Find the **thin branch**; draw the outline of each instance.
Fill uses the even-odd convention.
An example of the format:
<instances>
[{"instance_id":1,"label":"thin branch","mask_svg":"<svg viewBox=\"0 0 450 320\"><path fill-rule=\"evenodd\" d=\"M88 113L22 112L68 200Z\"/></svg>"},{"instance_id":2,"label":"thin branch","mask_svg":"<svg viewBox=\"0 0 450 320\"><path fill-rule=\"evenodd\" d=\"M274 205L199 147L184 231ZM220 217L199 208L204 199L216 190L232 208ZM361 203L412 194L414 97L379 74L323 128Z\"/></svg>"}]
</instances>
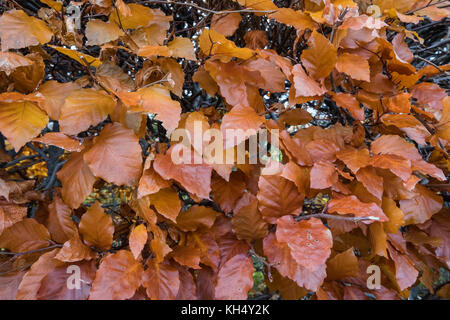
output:
<instances>
[{"instance_id":1,"label":"thin branch","mask_svg":"<svg viewBox=\"0 0 450 320\"><path fill-rule=\"evenodd\" d=\"M446 73L449 73L443 70L437 65L432 62L421 57L417 55L415 56L414 57L414 58L422 61L432 66L437 69L440 73L444 73L448 74Z\"/></svg>"},{"instance_id":2,"label":"thin branch","mask_svg":"<svg viewBox=\"0 0 450 320\"><path fill-rule=\"evenodd\" d=\"M49 247L41 248L29 251L21 252L1 252L0 250L0 255L8 255L17 256L21 256L29 254L38 253L44 251L50 250L56 248L60 248L63 246L60 244L54 244L50 246Z\"/></svg>"},{"instance_id":3,"label":"thin branch","mask_svg":"<svg viewBox=\"0 0 450 320\"><path fill-rule=\"evenodd\" d=\"M209 13L218 14L240 13L273 13L276 11L272 10L254 10L250 9L230 10L218 11L202 7L196 4L192 3L188 3L172 1L156 0L147 0L145 1L141 1L138 3L152 3L167 4L185 6L192 7Z\"/></svg>"},{"instance_id":4,"label":"thin branch","mask_svg":"<svg viewBox=\"0 0 450 320\"><path fill-rule=\"evenodd\" d=\"M249 251L250 254L254 256L262 263L267 267L267 275L269 279L270 282L273 282L273 278L271 272L271 267L275 266L274 265L269 263L262 257L258 255L252 247Z\"/></svg>"}]
</instances>

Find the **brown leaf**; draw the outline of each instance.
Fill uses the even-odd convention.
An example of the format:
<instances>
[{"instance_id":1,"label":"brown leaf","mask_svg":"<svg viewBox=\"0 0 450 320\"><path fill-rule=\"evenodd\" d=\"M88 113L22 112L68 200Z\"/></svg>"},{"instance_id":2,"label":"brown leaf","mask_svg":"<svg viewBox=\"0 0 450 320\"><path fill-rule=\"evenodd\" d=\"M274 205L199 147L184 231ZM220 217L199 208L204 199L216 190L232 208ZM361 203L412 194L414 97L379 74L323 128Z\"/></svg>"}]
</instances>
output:
<instances>
[{"instance_id":1,"label":"brown leaf","mask_svg":"<svg viewBox=\"0 0 450 320\"><path fill-rule=\"evenodd\" d=\"M87 39L88 39L87 44L89 46L100 45L104 44L108 42L117 40L119 37L124 36L124 32L120 28L115 22L105 22L99 19L92 19L87 23L86 28L85 34Z\"/></svg>"},{"instance_id":2,"label":"brown leaf","mask_svg":"<svg viewBox=\"0 0 450 320\"><path fill-rule=\"evenodd\" d=\"M237 238L241 240L249 240L249 241L258 239L263 238L268 234L268 225L263 219L261 214L258 209L258 202L257 198L253 195L249 193L244 193L244 194L237 204L233 211L232 226Z\"/></svg>"},{"instance_id":3,"label":"brown leaf","mask_svg":"<svg viewBox=\"0 0 450 320\"><path fill-rule=\"evenodd\" d=\"M76 232L76 226L71 217L72 211L59 197L55 197L52 203L50 203L48 207L49 211L49 215L47 221L47 227L52 237L52 239L59 243L63 243L71 239Z\"/></svg>"},{"instance_id":4,"label":"brown leaf","mask_svg":"<svg viewBox=\"0 0 450 320\"><path fill-rule=\"evenodd\" d=\"M0 237L0 247L7 249L13 252L24 252L46 247L49 245L50 235L46 227L40 224L35 219L27 218L16 223L4 230Z\"/></svg>"},{"instance_id":5,"label":"brown leaf","mask_svg":"<svg viewBox=\"0 0 450 320\"><path fill-rule=\"evenodd\" d=\"M186 211L181 212L178 216L176 221L179 228L185 231L194 231L201 227L211 228L215 220L219 213L211 208L206 207L197 205L193 205Z\"/></svg>"},{"instance_id":6,"label":"brown leaf","mask_svg":"<svg viewBox=\"0 0 450 320\"><path fill-rule=\"evenodd\" d=\"M125 128L120 123L115 123L106 125L98 136L94 138L94 145L85 153L83 157L89 167L94 175L102 178L106 181L120 185L134 185L138 182L142 169L142 163L141 148L138 139L132 130ZM119 165L120 170L116 170Z\"/></svg>"},{"instance_id":7,"label":"brown leaf","mask_svg":"<svg viewBox=\"0 0 450 320\"><path fill-rule=\"evenodd\" d=\"M258 185L259 189L257 196L258 200L258 207L264 219L270 223L274 223L279 217L287 215L296 215L300 213L303 203L305 195L298 192L297 186L291 181L276 175L261 175Z\"/></svg>"},{"instance_id":8,"label":"brown leaf","mask_svg":"<svg viewBox=\"0 0 450 320\"><path fill-rule=\"evenodd\" d=\"M332 199L328 204L328 211L331 213L336 212L343 215L348 214L354 214L355 217L373 217L373 220L383 221L387 221L388 219L384 214L380 207L374 203L364 203L359 200L356 196L352 195L336 199Z\"/></svg>"},{"instance_id":9,"label":"brown leaf","mask_svg":"<svg viewBox=\"0 0 450 320\"><path fill-rule=\"evenodd\" d=\"M234 12L236 13L224 14L219 15L215 13L212 18L211 24L211 28L215 30L226 37L232 36L238 28L242 18L240 13Z\"/></svg>"},{"instance_id":10,"label":"brown leaf","mask_svg":"<svg viewBox=\"0 0 450 320\"><path fill-rule=\"evenodd\" d=\"M136 261L130 251L121 250L113 254L110 254L103 258L97 271L94 282L93 281L89 300L124 300L132 297L141 284L143 272L143 268L140 262Z\"/></svg>"},{"instance_id":11,"label":"brown leaf","mask_svg":"<svg viewBox=\"0 0 450 320\"><path fill-rule=\"evenodd\" d=\"M358 260L354 254L354 248L350 248L342 253L339 253L332 258L327 261L327 280L339 280L348 277L356 277L359 272Z\"/></svg>"},{"instance_id":12,"label":"brown leaf","mask_svg":"<svg viewBox=\"0 0 450 320\"><path fill-rule=\"evenodd\" d=\"M142 251L142 250L147 242L148 235L147 230L144 224L141 224L133 229L130 234L129 237L129 243L130 249L135 259L137 260L140 255Z\"/></svg>"},{"instance_id":13,"label":"brown leaf","mask_svg":"<svg viewBox=\"0 0 450 320\"><path fill-rule=\"evenodd\" d=\"M80 152L82 149L82 144L77 140L73 139L62 133L58 132L47 132L43 137L33 139L32 141L37 142L44 144L47 144L59 147L59 148L64 149L71 152Z\"/></svg>"},{"instance_id":14,"label":"brown leaf","mask_svg":"<svg viewBox=\"0 0 450 320\"><path fill-rule=\"evenodd\" d=\"M111 97L103 91L99 91L91 89L79 89L71 92L67 97L64 104L61 109L60 113L59 123L61 127L61 131L69 135L78 134L79 132L87 130L90 126L94 126L106 119L106 117L114 111L115 103Z\"/></svg>"},{"instance_id":15,"label":"brown leaf","mask_svg":"<svg viewBox=\"0 0 450 320\"><path fill-rule=\"evenodd\" d=\"M107 250L111 247L113 240L114 227L113 222L111 216L105 214L103 209L99 203L95 202L82 217L79 226L79 230L84 240L88 245L96 247L103 250Z\"/></svg>"},{"instance_id":16,"label":"brown leaf","mask_svg":"<svg viewBox=\"0 0 450 320\"><path fill-rule=\"evenodd\" d=\"M334 68L337 61L337 49L331 44L329 40L319 33L314 30L308 42L309 49L303 51L301 58L303 64L311 77L315 79L322 79L328 76Z\"/></svg>"},{"instance_id":17,"label":"brown leaf","mask_svg":"<svg viewBox=\"0 0 450 320\"><path fill-rule=\"evenodd\" d=\"M57 174L58 179L61 181L63 187L62 190L62 197L65 203L67 203L70 207L75 209L79 207L84 200L88 197L92 190L95 181L95 177L83 159L84 152L79 153L72 153L69 158L69 160L65 163L63 167Z\"/></svg>"},{"instance_id":18,"label":"brown leaf","mask_svg":"<svg viewBox=\"0 0 450 320\"><path fill-rule=\"evenodd\" d=\"M52 31L47 26L44 21L27 15L24 11L16 9L5 12L0 18L0 35L2 46L2 51L7 51L11 49L18 49L44 44L50 41L53 35Z\"/></svg>"},{"instance_id":19,"label":"brown leaf","mask_svg":"<svg viewBox=\"0 0 450 320\"><path fill-rule=\"evenodd\" d=\"M177 192L171 188L165 188L156 193L149 196L150 204L154 206L158 212L167 218L175 222L177 221L177 216L179 215L182 205L181 201L178 196Z\"/></svg>"},{"instance_id":20,"label":"brown leaf","mask_svg":"<svg viewBox=\"0 0 450 320\"><path fill-rule=\"evenodd\" d=\"M330 254L330 250L332 246L332 238L330 230L326 228L320 220L315 218L298 222L294 221L293 217L289 216L285 216L277 220L277 226L276 237L278 242L286 243L290 250L292 256L300 266L302 266L313 272L317 270L326 261Z\"/></svg>"},{"instance_id":21,"label":"brown leaf","mask_svg":"<svg viewBox=\"0 0 450 320\"><path fill-rule=\"evenodd\" d=\"M254 271L252 259L245 254L238 254L226 262L219 271L217 277L217 283L215 289L215 298L219 300L246 300L248 297L248 292L253 286L253 273Z\"/></svg>"},{"instance_id":22,"label":"brown leaf","mask_svg":"<svg viewBox=\"0 0 450 320\"><path fill-rule=\"evenodd\" d=\"M180 286L180 277L179 272L176 268L172 266L166 261L160 264L157 264L152 261L150 261L147 268L143 274L142 285L146 288L147 294L152 300L174 300L177 296Z\"/></svg>"}]
</instances>

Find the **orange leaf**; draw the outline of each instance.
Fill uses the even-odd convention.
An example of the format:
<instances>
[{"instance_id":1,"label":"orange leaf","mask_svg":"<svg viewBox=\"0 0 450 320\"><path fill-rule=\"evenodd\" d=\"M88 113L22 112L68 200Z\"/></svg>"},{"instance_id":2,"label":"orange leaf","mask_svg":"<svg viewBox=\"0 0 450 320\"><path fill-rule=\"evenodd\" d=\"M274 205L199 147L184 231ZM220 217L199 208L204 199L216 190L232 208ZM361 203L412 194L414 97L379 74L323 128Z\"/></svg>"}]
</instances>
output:
<instances>
[{"instance_id":1,"label":"orange leaf","mask_svg":"<svg viewBox=\"0 0 450 320\"><path fill-rule=\"evenodd\" d=\"M177 164L173 163L171 154L174 150L174 146L172 146L165 155L158 154L155 159L153 165L156 172L163 178L167 180L173 179L179 182L187 191L195 194L201 198L209 198L209 194L211 190L210 182L211 178L212 169L209 165L201 164Z\"/></svg>"},{"instance_id":2,"label":"orange leaf","mask_svg":"<svg viewBox=\"0 0 450 320\"><path fill-rule=\"evenodd\" d=\"M276 235L277 241L287 244L291 251L291 254L298 264L313 272L323 265L330 255L333 241L332 238L331 231L325 227L320 219L312 218L308 220L304 220L299 222L295 222L292 216L284 216L276 221L277 226Z\"/></svg>"},{"instance_id":3,"label":"orange leaf","mask_svg":"<svg viewBox=\"0 0 450 320\"><path fill-rule=\"evenodd\" d=\"M79 152L82 150L82 146L78 140L73 139L62 133L58 132L47 132L43 137L33 139L32 141L37 142L44 144L47 144L59 147L59 148L64 149L71 152Z\"/></svg>"},{"instance_id":4,"label":"orange leaf","mask_svg":"<svg viewBox=\"0 0 450 320\"><path fill-rule=\"evenodd\" d=\"M74 223L71 218L72 211L59 197L55 197L52 203L50 203L48 207L49 211L49 215L47 219L47 227L52 237L55 241L59 243L63 243L67 241L72 238L77 231Z\"/></svg>"},{"instance_id":5,"label":"orange leaf","mask_svg":"<svg viewBox=\"0 0 450 320\"><path fill-rule=\"evenodd\" d=\"M22 252L34 250L48 246L50 235L46 227L38 223L35 219L27 218L16 223L4 230L0 237L0 247L5 248L13 252Z\"/></svg>"},{"instance_id":6,"label":"orange leaf","mask_svg":"<svg viewBox=\"0 0 450 320\"><path fill-rule=\"evenodd\" d=\"M94 144L84 155L84 159L94 175L102 178L106 181L120 185L133 185L138 182L142 169L142 163L141 148L138 139L132 130L125 128L120 123L114 123L106 125L98 136L94 138ZM121 170L116 170L118 166Z\"/></svg>"},{"instance_id":7,"label":"orange leaf","mask_svg":"<svg viewBox=\"0 0 450 320\"><path fill-rule=\"evenodd\" d=\"M66 241L55 257L57 259L64 262L75 262L85 260L92 260L96 255L90 248L83 244L77 231L70 240Z\"/></svg>"},{"instance_id":8,"label":"orange leaf","mask_svg":"<svg viewBox=\"0 0 450 320\"><path fill-rule=\"evenodd\" d=\"M314 30L316 27L316 25L310 16L301 11L300 10L296 11L290 8L277 8L276 12L271 14L268 16L270 19L274 19L281 23L292 26L299 31L302 31L306 29Z\"/></svg>"},{"instance_id":9,"label":"orange leaf","mask_svg":"<svg viewBox=\"0 0 450 320\"><path fill-rule=\"evenodd\" d=\"M91 89L81 89L73 91L68 95L62 108L59 120L62 132L71 135L87 130L91 126L96 125L107 118L107 116L113 112L116 104L114 100L107 94L103 91L99 91Z\"/></svg>"},{"instance_id":10,"label":"orange leaf","mask_svg":"<svg viewBox=\"0 0 450 320\"><path fill-rule=\"evenodd\" d=\"M269 263L274 266L281 275L294 281L299 286L316 292L322 284L326 276L326 264L324 263L318 267L316 271L312 272L308 269L298 264L291 254L291 250L285 242L278 242L274 233L270 233L266 238L265 236L263 243L264 253L267 258Z\"/></svg>"},{"instance_id":11,"label":"orange leaf","mask_svg":"<svg viewBox=\"0 0 450 320\"><path fill-rule=\"evenodd\" d=\"M13 71L19 67L30 66L33 64L33 60L30 59L19 54L11 52L0 52L0 71L1 71L5 72L8 77Z\"/></svg>"},{"instance_id":12,"label":"orange leaf","mask_svg":"<svg viewBox=\"0 0 450 320\"><path fill-rule=\"evenodd\" d=\"M62 197L65 203L67 203L70 207L75 209L79 207L84 200L88 197L91 192L96 179L95 178L88 166L83 159L84 152L79 153L72 153L69 158L69 160L65 163L63 167L57 174L58 179L62 182Z\"/></svg>"},{"instance_id":13,"label":"orange leaf","mask_svg":"<svg viewBox=\"0 0 450 320\"><path fill-rule=\"evenodd\" d=\"M303 64L311 77L315 79L322 79L328 76L334 68L337 61L337 49L331 44L329 40L319 33L314 30L308 42L309 49L303 51L301 58Z\"/></svg>"},{"instance_id":14,"label":"orange leaf","mask_svg":"<svg viewBox=\"0 0 450 320\"><path fill-rule=\"evenodd\" d=\"M327 90L313 79L307 75L303 68L301 64L298 64L293 67L292 71L293 75L293 81L295 92L295 97L309 97L320 96L324 94Z\"/></svg>"},{"instance_id":15,"label":"orange leaf","mask_svg":"<svg viewBox=\"0 0 450 320\"><path fill-rule=\"evenodd\" d=\"M403 212L405 216L404 218L407 224L418 224L423 223L430 219L433 215L441 210L443 203L442 197L438 195L434 192L418 184L415 189L415 195L412 199L400 200L400 207Z\"/></svg>"},{"instance_id":16,"label":"orange leaf","mask_svg":"<svg viewBox=\"0 0 450 320\"><path fill-rule=\"evenodd\" d=\"M124 36L124 33L116 23L112 22L105 22L101 20L97 19L92 19L87 23L85 33L86 37L88 40L86 45L90 46L97 45L101 45L108 42L117 40L119 37Z\"/></svg>"},{"instance_id":17,"label":"orange leaf","mask_svg":"<svg viewBox=\"0 0 450 320\"><path fill-rule=\"evenodd\" d=\"M154 194L149 195L149 199L151 204L155 207L157 211L165 217L175 222L176 222L178 216L180 212L182 205L177 192L171 188L165 188Z\"/></svg>"},{"instance_id":18,"label":"orange leaf","mask_svg":"<svg viewBox=\"0 0 450 320\"><path fill-rule=\"evenodd\" d=\"M17 296L16 298L19 300L36 300L38 292L41 286L43 279L54 269L63 265L63 263L55 258L55 255L58 253L59 249L55 249L40 256L38 260L32 265L30 269L25 275L22 280L18 289Z\"/></svg>"},{"instance_id":19,"label":"orange leaf","mask_svg":"<svg viewBox=\"0 0 450 320\"><path fill-rule=\"evenodd\" d=\"M211 24L211 28L218 32L226 37L232 36L239 27L239 25L242 20L241 14L237 12L226 14L214 14L212 18Z\"/></svg>"},{"instance_id":20,"label":"orange leaf","mask_svg":"<svg viewBox=\"0 0 450 320\"><path fill-rule=\"evenodd\" d=\"M257 198L253 195L249 193L244 193L244 194L237 204L233 211L232 226L237 238L241 240L249 240L249 241L258 239L263 238L268 234L268 225L262 218L262 216L258 209L258 202Z\"/></svg>"},{"instance_id":21,"label":"orange leaf","mask_svg":"<svg viewBox=\"0 0 450 320\"><path fill-rule=\"evenodd\" d=\"M157 85L151 86L153 87L142 88L137 91L132 93L124 92L118 94L124 103L129 106L131 112L147 112L156 114L156 119L162 122L167 131L168 135L176 128L178 127L178 123L180 119L181 107L179 102L171 99L169 90L164 87Z\"/></svg>"},{"instance_id":22,"label":"orange leaf","mask_svg":"<svg viewBox=\"0 0 450 320\"><path fill-rule=\"evenodd\" d=\"M245 178L244 174L239 171L235 171L237 172L232 172L228 181L225 180L217 174L213 174L211 182L212 192L213 198L215 202L217 202L222 210L227 213L233 211L237 201L242 195L246 187Z\"/></svg>"},{"instance_id":23,"label":"orange leaf","mask_svg":"<svg viewBox=\"0 0 450 320\"><path fill-rule=\"evenodd\" d=\"M327 262L327 280L339 280L348 277L357 277L359 273L358 259L354 254L354 248L350 248L343 252L338 254L331 258Z\"/></svg>"},{"instance_id":24,"label":"orange leaf","mask_svg":"<svg viewBox=\"0 0 450 320\"><path fill-rule=\"evenodd\" d=\"M132 297L141 284L141 279L143 272L143 268L140 262L136 261L130 251L121 250L113 254L110 254L103 258L95 277L89 298L91 300L124 300Z\"/></svg>"},{"instance_id":25,"label":"orange leaf","mask_svg":"<svg viewBox=\"0 0 450 320\"><path fill-rule=\"evenodd\" d=\"M103 209L99 203L95 202L82 217L79 226L79 230L83 238L84 242L91 246L94 246L98 248L103 250L107 250L111 247L113 240L114 227L113 222L111 216L105 214Z\"/></svg>"},{"instance_id":26,"label":"orange leaf","mask_svg":"<svg viewBox=\"0 0 450 320\"><path fill-rule=\"evenodd\" d=\"M49 42L52 39L53 33L42 20L28 16L24 11L16 9L5 12L0 18L0 35L2 47L2 51L7 51L11 49L19 49L31 46L35 46Z\"/></svg>"},{"instance_id":27,"label":"orange leaf","mask_svg":"<svg viewBox=\"0 0 450 320\"><path fill-rule=\"evenodd\" d=\"M78 51L52 45L48 46L78 62L82 65L87 67L90 66L95 67L95 68L99 67L102 63L100 59Z\"/></svg>"},{"instance_id":28,"label":"orange leaf","mask_svg":"<svg viewBox=\"0 0 450 320\"><path fill-rule=\"evenodd\" d=\"M44 109L50 117L55 120L59 120L60 116L61 108L63 107L66 97L73 91L77 89L81 89L79 85L73 82L61 83L52 80L46 82L40 86L38 92L44 96L45 100Z\"/></svg>"},{"instance_id":29,"label":"orange leaf","mask_svg":"<svg viewBox=\"0 0 450 320\"><path fill-rule=\"evenodd\" d=\"M387 221L388 219L384 214L380 207L373 203L364 203L359 200L356 196L352 195L336 199L332 199L328 204L328 211L331 213L336 212L343 215L348 214L354 214L355 217L372 217L372 220ZM368 222L371 223L371 221Z\"/></svg>"},{"instance_id":30,"label":"orange leaf","mask_svg":"<svg viewBox=\"0 0 450 320\"><path fill-rule=\"evenodd\" d=\"M135 259L138 259L139 255L140 255L142 250L147 242L148 234L145 225L141 224L133 229L130 234L129 237L129 243L130 249Z\"/></svg>"},{"instance_id":31,"label":"orange leaf","mask_svg":"<svg viewBox=\"0 0 450 320\"><path fill-rule=\"evenodd\" d=\"M258 200L258 207L264 219L270 223L274 223L279 217L287 215L296 215L300 213L302 208L305 195L298 192L297 187L293 182L276 175L261 175L258 185L259 189L257 196Z\"/></svg>"},{"instance_id":32,"label":"orange leaf","mask_svg":"<svg viewBox=\"0 0 450 320\"><path fill-rule=\"evenodd\" d=\"M193 205L186 211L181 212L178 216L176 221L179 228L185 231L194 231L201 227L211 228L215 220L219 213L210 208L206 207L197 205Z\"/></svg>"},{"instance_id":33,"label":"orange leaf","mask_svg":"<svg viewBox=\"0 0 450 320\"><path fill-rule=\"evenodd\" d=\"M33 138L37 136L46 126L49 120L45 112L44 112L34 103L27 101L19 101L15 102L0 102L0 130L13 146L17 152L20 148Z\"/></svg>"},{"instance_id":34,"label":"orange leaf","mask_svg":"<svg viewBox=\"0 0 450 320\"><path fill-rule=\"evenodd\" d=\"M340 72L345 73L355 80L359 80L363 81L370 82L370 69L368 61L364 58L358 55L346 53L344 53L338 56L336 65L336 69Z\"/></svg>"},{"instance_id":35,"label":"orange leaf","mask_svg":"<svg viewBox=\"0 0 450 320\"><path fill-rule=\"evenodd\" d=\"M217 283L215 289L215 298L219 300L246 300L248 297L248 292L253 286L253 273L254 271L252 259L246 254L238 254L226 262L219 271L217 277Z\"/></svg>"},{"instance_id":36,"label":"orange leaf","mask_svg":"<svg viewBox=\"0 0 450 320\"><path fill-rule=\"evenodd\" d=\"M176 298L178 291L180 287L180 279L179 272L176 268L172 266L166 261L163 263L157 264L152 261L150 261L147 268L144 273L142 281L142 285L146 288L147 295L153 300L173 300Z\"/></svg>"}]
</instances>

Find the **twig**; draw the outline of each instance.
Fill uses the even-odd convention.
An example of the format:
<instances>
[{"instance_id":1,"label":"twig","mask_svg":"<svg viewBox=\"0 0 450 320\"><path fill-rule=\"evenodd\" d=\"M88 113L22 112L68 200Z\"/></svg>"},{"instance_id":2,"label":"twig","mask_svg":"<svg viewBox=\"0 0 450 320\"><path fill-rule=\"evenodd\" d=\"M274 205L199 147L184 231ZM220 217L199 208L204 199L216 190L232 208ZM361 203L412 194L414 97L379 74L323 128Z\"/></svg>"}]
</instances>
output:
<instances>
[{"instance_id":1,"label":"twig","mask_svg":"<svg viewBox=\"0 0 450 320\"><path fill-rule=\"evenodd\" d=\"M276 11L272 10L256 10L248 9L232 10L228 10L218 11L198 6L197 4L191 3L186 3L173 1L155 0L148 0L146 1L141 1L138 3L154 3L167 4L185 6L196 8L196 9L215 14L219 14L240 13L273 13Z\"/></svg>"},{"instance_id":2,"label":"twig","mask_svg":"<svg viewBox=\"0 0 450 320\"><path fill-rule=\"evenodd\" d=\"M273 265L269 263L262 257L258 255L252 247L249 251L250 254L254 256L262 263L267 267L267 275L269 279L270 282L273 282L273 278L271 272L271 268Z\"/></svg>"},{"instance_id":3,"label":"twig","mask_svg":"<svg viewBox=\"0 0 450 320\"><path fill-rule=\"evenodd\" d=\"M414 55L414 58L422 61L432 66L437 69L440 73L444 73L448 74L449 73L443 70L437 65L432 62L421 57L416 55L415 57Z\"/></svg>"},{"instance_id":4,"label":"twig","mask_svg":"<svg viewBox=\"0 0 450 320\"><path fill-rule=\"evenodd\" d=\"M32 250L23 252L1 252L0 250L0 255L5 255L20 256L36 253L52 249L56 248L60 248L63 246L60 244L54 244L48 247Z\"/></svg>"}]
</instances>

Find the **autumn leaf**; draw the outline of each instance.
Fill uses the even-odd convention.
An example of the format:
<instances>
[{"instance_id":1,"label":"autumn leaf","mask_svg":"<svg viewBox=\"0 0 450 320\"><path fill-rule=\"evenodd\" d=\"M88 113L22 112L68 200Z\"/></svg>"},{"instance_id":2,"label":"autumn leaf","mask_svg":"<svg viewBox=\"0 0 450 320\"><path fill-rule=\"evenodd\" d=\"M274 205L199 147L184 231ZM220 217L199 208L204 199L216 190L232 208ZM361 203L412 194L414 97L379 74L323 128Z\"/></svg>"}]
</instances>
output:
<instances>
[{"instance_id":1,"label":"autumn leaf","mask_svg":"<svg viewBox=\"0 0 450 320\"><path fill-rule=\"evenodd\" d=\"M59 197L55 197L52 203L48 207L49 211L49 215L47 221L47 227L53 239L59 243L63 243L67 241L72 238L76 231L76 226L71 217L72 211Z\"/></svg>"},{"instance_id":2,"label":"autumn leaf","mask_svg":"<svg viewBox=\"0 0 450 320\"><path fill-rule=\"evenodd\" d=\"M239 254L227 261L220 269L217 276L217 283L215 289L215 298L219 300L243 300L247 299L248 291L253 287L253 263L250 257L244 254Z\"/></svg>"},{"instance_id":3,"label":"autumn leaf","mask_svg":"<svg viewBox=\"0 0 450 320\"><path fill-rule=\"evenodd\" d=\"M89 67L91 66L97 68L103 63L97 58L89 55L78 51L61 47L50 45L49 44L50 47L63 54L73 59L79 63L84 66Z\"/></svg>"},{"instance_id":4,"label":"autumn leaf","mask_svg":"<svg viewBox=\"0 0 450 320\"><path fill-rule=\"evenodd\" d=\"M268 231L268 227L267 223L263 220L262 216L258 209L258 202L256 197L248 193L245 193L236 205L233 211L233 215L232 220L233 231L236 233L236 237L241 240L241 239L252 240L263 238L267 235Z\"/></svg>"},{"instance_id":5,"label":"autumn leaf","mask_svg":"<svg viewBox=\"0 0 450 320\"><path fill-rule=\"evenodd\" d=\"M82 144L77 140L73 139L62 133L56 132L48 132L44 136L37 138L33 139L32 141L50 145L56 146L62 149L73 152L80 152L82 149Z\"/></svg>"},{"instance_id":6,"label":"autumn leaf","mask_svg":"<svg viewBox=\"0 0 450 320\"><path fill-rule=\"evenodd\" d=\"M0 37L2 45L2 51L7 51L10 49L21 49L30 46L34 46L47 43L52 39L53 33L42 20L28 16L23 10L11 10L4 13L0 18Z\"/></svg>"},{"instance_id":7,"label":"autumn leaf","mask_svg":"<svg viewBox=\"0 0 450 320\"><path fill-rule=\"evenodd\" d=\"M61 109L61 114L59 120L61 128L61 131L67 134L78 134L79 132L87 130L91 126L96 125L100 122L106 119L107 116L113 112L115 105L114 100L104 92L90 89L80 89L71 92L67 97L64 104Z\"/></svg>"},{"instance_id":8,"label":"autumn leaf","mask_svg":"<svg viewBox=\"0 0 450 320\"><path fill-rule=\"evenodd\" d=\"M106 250L110 248L112 244L113 239L114 227L112 219L109 215L105 214L103 209L98 202L95 202L82 217L80 222L79 229L85 243L91 246Z\"/></svg>"},{"instance_id":9,"label":"autumn leaf","mask_svg":"<svg viewBox=\"0 0 450 320\"><path fill-rule=\"evenodd\" d=\"M85 153L83 157L86 163L94 175L102 178L106 181L114 183L118 185L133 185L138 182L142 169L142 163L141 150L138 139L132 130L125 128L119 123L107 124L102 131L99 136L95 138L93 146ZM115 169L119 163L122 169L119 171Z\"/></svg>"},{"instance_id":10,"label":"autumn leaf","mask_svg":"<svg viewBox=\"0 0 450 320\"><path fill-rule=\"evenodd\" d=\"M92 19L87 23L86 28L86 36L88 40L87 45L101 45L108 42L116 40L120 37L124 35L124 33L116 23L112 22L105 22L101 20L97 19Z\"/></svg>"},{"instance_id":11,"label":"autumn leaf","mask_svg":"<svg viewBox=\"0 0 450 320\"><path fill-rule=\"evenodd\" d=\"M302 52L301 58L303 65L306 69L311 77L315 79L322 79L326 77L330 74L334 67L337 61L337 50L331 42L319 33L314 30L308 42L309 49Z\"/></svg>"},{"instance_id":12,"label":"autumn leaf","mask_svg":"<svg viewBox=\"0 0 450 320\"><path fill-rule=\"evenodd\" d=\"M62 190L62 197L65 203L67 203L70 207L75 209L78 208L91 192L95 181L95 177L83 158L84 152L79 153L73 153L60 171L58 171L57 176L61 182L63 187Z\"/></svg>"},{"instance_id":13,"label":"autumn leaf","mask_svg":"<svg viewBox=\"0 0 450 320\"><path fill-rule=\"evenodd\" d=\"M137 260L140 255L142 250L147 242L148 235L147 232L145 225L141 224L133 229L130 234L129 239L129 243L130 249L135 259Z\"/></svg>"},{"instance_id":14,"label":"autumn leaf","mask_svg":"<svg viewBox=\"0 0 450 320\"><path fill-rule=\"evenodd\" d=\"M147 294L152 300L173 300L176 298L180 285L180 279L179 272L176 268L171 266L167 261L161 264L157 264L150 261L148 267L145 271L143 275L142 281L142 285L146 288Z\"/></svg>"},{"instance_id":15,"label":"autumn leaf","mask_svg":"<svg viewBox=\"0 0 450 320\"><path fill-rule=\"evenodd\" d=\"M277 227L276 235L277 241L287 244L291 251L292 256L298 264L313 272L326 261L330 254L330 249L332 245L332 238L330 230L326 228L320 220L315 218L298 222L294 221L293 217L289 216L285 216L280 218L276 221Z\"/></svg>"},{"instance_id":16,"label":"autumn leaf","mask_svg":"<svg viewBox=\"0 0 450 320\"><path fill-rule=\"evenodd\" d=\"M239 25L242 20L241 14L237 12L233 13L225 14L218 15L218 14L213 15L211 24L211 28L218 32L226 37L232 36L237 29L238 29Z\"/></svg>"},{"instance_id":17,"label":"autumn leaf","mask_svg":"<svg viewBox=\"0 0 450 320\"><path fill-rule=\"evenodd\" d=\"M9 103L0 101L0 130L6 137L17 151L30 140L38 135L45 127L49 120L45 112L44 112L34 103L27 101L18 101Z\"/></svg>"},{"instance_id":18,"label":"autumn leaf","mask_svg":"<svg viewBox=\"0 0 450 320\"><path fill-rule=\"evenodd\" d=\"M368 61L362 57L358 55L346 53L342 53L344 54L339 55L337 59L336 65L336 69L340 72L346 73L352 78L356 80L367 81L365 82L370 82L370 67Z\"/></svg>"},{"instance_id":19,"label":"autumn leaf","mask_svg":"<svg viewBox=\"0 0 450 320\"><path fill-rule=\"evenodd\" d=\"M388 219L385 215L380 207L374 203L367 203L361 202L356 196L352 195L336 199L332 199L328 204L328 211L332 213L336 212L343 215L348 214L354 214L355 217L368 217L372 220L381 221L387 221Z\"/></svg>"},{"instance_id":20,"label":"autumn leaf","mask_svg":"<svg viewBox=\"0 0 450 320\"><path fill-rule=\"evenodd\" d=\"M176 223L177 218L182 206L177 192L171 188L165 188L156 193L149 196L150 204L153 205L160 214Z\"/></svg>"},{"instance_id":21,"label":"autumn leaf","mask_svg":"<svg viewBox=\"0 0 450 320\"><path fill-rule=\"evenodd\" d=\"M121 250L113 254L110 254L102 259L99 268L96 273L95 280L93 281L89 299L92 300L123 300L131 298L140 285L143 272L143 268L140 262L136 261L130 251Z\"/></svg>"}]
</instances>

